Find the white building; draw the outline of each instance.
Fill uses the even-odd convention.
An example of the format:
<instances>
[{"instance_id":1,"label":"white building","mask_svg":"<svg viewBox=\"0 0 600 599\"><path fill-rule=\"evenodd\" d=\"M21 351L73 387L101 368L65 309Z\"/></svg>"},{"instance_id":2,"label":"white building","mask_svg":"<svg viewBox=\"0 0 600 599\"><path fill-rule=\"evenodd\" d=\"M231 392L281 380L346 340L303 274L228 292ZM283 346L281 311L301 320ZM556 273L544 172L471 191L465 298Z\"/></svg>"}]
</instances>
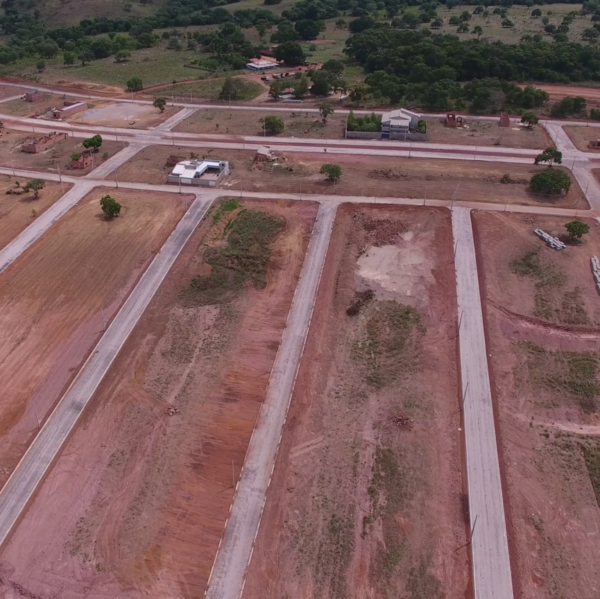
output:
<instances>
[{"instance_id":1,"label":"white building","mask_svg":"<svg viewBox=\"0 0 600 599\"><path fill-rule=\"evenodd\" d=\"M199 161L197 160L190 160L177 163L168 177L168 182L177 184L198 186L215 187L229 172L229 165L228 161L210 160Z\"/></svg>"},{"instance_id":2,"label":"white building","mask_svg":"<svg viewBox=\"0 0 600 599\"><path fill-rule=\"evenodd\" d=\"M389 138L391 133L392 135L405 134L418 128L418 123L420 119L420 115L406 109L403 108L383 113L382 117L381 126L382 138Z\"/></svg>"},{"instance_id":3,"label":"white building","mask_svg":"<svg viewBox=\"0 0 600 599\"><path fill-rule=\"evenodd\" d=\"M277 68L278 66L277 62L272 61L264 59L260 59L246 64L246 68L253 71L257 72L261 72L266 71Z\"/></svg>"}]
</instances>

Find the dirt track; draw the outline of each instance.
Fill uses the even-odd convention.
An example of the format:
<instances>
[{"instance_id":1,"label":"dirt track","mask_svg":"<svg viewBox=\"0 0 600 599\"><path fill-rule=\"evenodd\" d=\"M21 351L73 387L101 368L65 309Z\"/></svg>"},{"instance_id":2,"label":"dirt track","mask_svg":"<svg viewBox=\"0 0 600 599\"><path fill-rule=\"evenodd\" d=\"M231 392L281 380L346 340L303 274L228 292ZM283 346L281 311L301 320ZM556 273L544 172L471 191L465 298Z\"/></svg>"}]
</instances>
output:
<instances>
[{"instance_id":1,"label":"dirt track","mask_svg":"<svg viewBox=\"0 0 600 599\"><path fill-rule=\"evenodd\" d=\"M463 597L469 572L467 551L455 549L465 544L455 343L456 312L453 269L447 264L452 245L448 213L439 211L341 206L339 210L308 339L243 596L247 599L270 597L325 597L342 599L365 597ZM396 301L411 306L421 313L423 330L409 328L406 332L410 349L391 358L381 349L385 340L369 340L380 313ZM360 315L349 317L345 311L365 288L375 289L376 297L360 309Z\"/></svg>"},{"instance_id":2,"label":"dirt track","mask_svg":"<svg viewBox=\"0 0 600 599\"><path fill-rule=\"evenodd\" d=\"M480 257L480 273L488 335L491 373L495 391L500 448L507 492L507 512L516 596L538 599L553 597L596 599L600 590L599 558L600 513L582 452L584 445L597 446L597 439L585 435L588 427L595 428L600 422L598 410L597 365L600 358L600 307L590 270L589 257L600 252L600 226L593 220L587 221L592 230L583 245L558 252L545 247L531 232L535 226L557 235L564 231L564 221L550 217L530 217L477 213L474 219ZM536 275L517 275L514 269L530 251L539 251L539 262L527 262Z\"/></svg>"},{"instance_id":3,"label":"dirt track","mask_svg":"<svg viewBox=\"0 0 600 599\"><path fill-rule=\"evenodd\" d=\"M103 325L116 311L155 252L159 249L183 212L183 207L174 196L122 191L113 194L123 205L122 216L109 223L105 220L99 208L99 198L107 191L99 188L86 198L26 252L0 276L0 327L3 332L0 344L0 375L2 382L0 433L0 481L4 482L38 428L38 417L41 421L58 399L103 330Z\"/></svg>"},{"instance_id":4,"label":"dirt track","mask_svg":"<svg viewBox=\"0 0 600 599\"><path fill-rule=\"evenodd\" d=\"M557 101L567 96L581 96L585 97L588 103L588 109L600 105L600 87L582 87L567 85L559 85L539 84L535 83L534 86L547 92L550 96L550 101L553 102Z\"/></svg>"},{"instance_id":5,"label":"dirt track","mask_svg":"<svg viewBox=\"0 0 600 599\"><path fill-rule=\"evenodd\" d=\"M21 195L7 195L6 191L14 187L17 180L23 185L27 182L21 178L16 178L5 176L0 176L0 249L4 247L32 222L35 217L31 211L35 210L36 216L40 215L63 195L60 183L46 182L44 189L40 191L38 199L35 199L33 192ZM67 191L71 186L65 183L63 191Z\"/></svg>"},{"instance_id":6,"label":"dirt track","mask_svg":"<svg viewBox=\"0 0 600 599\"><path fill-rule=\"evenodd\" d=\"M117 363L93 399L93 405L69 443L14 536L14 541L0 557L5 589L21 585L33 594L55 589L67 598L92 590L95 597L139 597L141 592L161 597L202 596L232 498L232 476L237 477L262 399L301 265L316 206L253 202L248 205L286 218L286 227L273 244L266 289L258 292L249 287L240 299L226 305L189 306L180 302L182 292L197 273L207 273L202 257L206 244L216 247L221 243L225 220L209 232L213 219L209 216L191 239L121 353Z\"/></svg>"}]
</instances>

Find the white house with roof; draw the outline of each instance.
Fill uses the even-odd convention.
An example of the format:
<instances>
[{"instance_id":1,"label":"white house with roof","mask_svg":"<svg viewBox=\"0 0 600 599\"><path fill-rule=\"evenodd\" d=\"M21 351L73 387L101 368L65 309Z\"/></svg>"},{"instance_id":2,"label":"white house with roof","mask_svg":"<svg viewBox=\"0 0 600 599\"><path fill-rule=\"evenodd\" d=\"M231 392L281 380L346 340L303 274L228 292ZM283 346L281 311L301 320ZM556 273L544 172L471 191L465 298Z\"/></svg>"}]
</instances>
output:
<instances>
[{"instance_id":1,"label":"white house with roof","mask_svg":"<svg viewBox=\"0 0 600 599\"><path fill-rule=\"evenodd\" d=\"M229 174L229 164L227 161L213 160L188 160L177 163L168 177L168 183L197 186L214 187Z\"/></svg>"},{"instance_id":2,"label":"white house with roof","mask_svg":"<svg viewBox=\"0 0 600 599\"><path fill-rule=\"evenodd\" d=\"M278 67L278 63L275 61L262 58L260 59L254 59L247 63L246 66L247 69L257 72L262 72L274 69Z\"/></svg>"},{"instance_id":3,"label":"white house with roof","mask_svg":"<svg viewBox=\"0 0 600 599\"><path fill-rule=\"evenodd\" d=\"M392 135L406 134L410 131L416 130L421 116L416 113L403 108L383 113L381 124L381 128L382 138L388 138Z\"/></svg>"}]
</instances>

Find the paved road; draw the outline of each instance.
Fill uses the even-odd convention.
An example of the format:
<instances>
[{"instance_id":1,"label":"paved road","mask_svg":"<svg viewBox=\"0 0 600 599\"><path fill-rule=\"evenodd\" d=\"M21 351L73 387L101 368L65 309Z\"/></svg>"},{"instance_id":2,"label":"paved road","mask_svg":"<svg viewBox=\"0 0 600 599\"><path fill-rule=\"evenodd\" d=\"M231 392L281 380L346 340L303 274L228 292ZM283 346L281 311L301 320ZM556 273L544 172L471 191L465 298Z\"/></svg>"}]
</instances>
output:
<instances>
[{"instance_id":1,"label":"paved road","mask_svg":"<svg viewBox=\"0 0 600 599\"><path fill-rule=\"evenodd\" d=\"M316 295L326 256L337 206L324 204L320 208L282 340L271 374L266 397L254 432L251 439L222 542L210 576L207 599L238 599L242 592L245 574L258 530L275 460L292 395L297 373L311 321Z\"/></svg>"},{"instance_id":2,"label":"paved road","mask_svg":"<svg viewBox=\"0 0 600 599\"><path fill-rule=\"evenodd\" d=\"M4 543L40 483L123 345L187 241L211 205L211 201L198 196L163 247L154 259L67 391L38 434L0 493L0 546Z\"/></svg>"},{"instance_id":3,"label":"paved road","mask_svg":"<svg viewBox=\"0 0 600 599\"><path fill-rule=\"evenodd\" d=\"M470 210L465 208L454 208L452 212L452 224L454 240L456 245L455 260L459 322L459 341L461 376L464 402L463 409L472 547L473 580L476 599L513 599L513 593L506 524L491 392L478 276Z\"/></svg>"},{"instance_id":4,"label":"paved road","mask_svg":"<svg viewBox=\"0 0 600 599\"><path fill-rule=\"evenodd\" d=\"M39 216L22 232L6 246L0 252L0 274L11 264L55 223L63 216L97 185L97 182L79 180L71 189L49 208ZM38 176L35 172L32 176ZM7 170L12 172L12 168ZM30 174L29 178L33 178Z\"/></svg>"}]
</instances>

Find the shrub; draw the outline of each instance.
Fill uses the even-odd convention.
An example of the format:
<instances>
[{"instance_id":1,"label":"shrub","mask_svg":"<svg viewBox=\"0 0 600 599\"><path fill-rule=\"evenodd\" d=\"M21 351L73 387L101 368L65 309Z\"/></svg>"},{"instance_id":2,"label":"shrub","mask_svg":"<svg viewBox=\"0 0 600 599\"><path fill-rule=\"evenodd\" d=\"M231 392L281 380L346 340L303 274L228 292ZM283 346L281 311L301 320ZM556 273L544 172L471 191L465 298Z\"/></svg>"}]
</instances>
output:
<instances>
[{"instance_id":1,"label":"shrub","mask_svg":"<svg viewBox=\"0 0 600 599\"><path fill-rule=\"evenodd\" d=\"M547 194L558 194L564 191L568 192L572 183L571 179L567 173L561 170L549 168L533 176L530 181L530 187L533 192Z\"/></svg>"}]
</instances>

